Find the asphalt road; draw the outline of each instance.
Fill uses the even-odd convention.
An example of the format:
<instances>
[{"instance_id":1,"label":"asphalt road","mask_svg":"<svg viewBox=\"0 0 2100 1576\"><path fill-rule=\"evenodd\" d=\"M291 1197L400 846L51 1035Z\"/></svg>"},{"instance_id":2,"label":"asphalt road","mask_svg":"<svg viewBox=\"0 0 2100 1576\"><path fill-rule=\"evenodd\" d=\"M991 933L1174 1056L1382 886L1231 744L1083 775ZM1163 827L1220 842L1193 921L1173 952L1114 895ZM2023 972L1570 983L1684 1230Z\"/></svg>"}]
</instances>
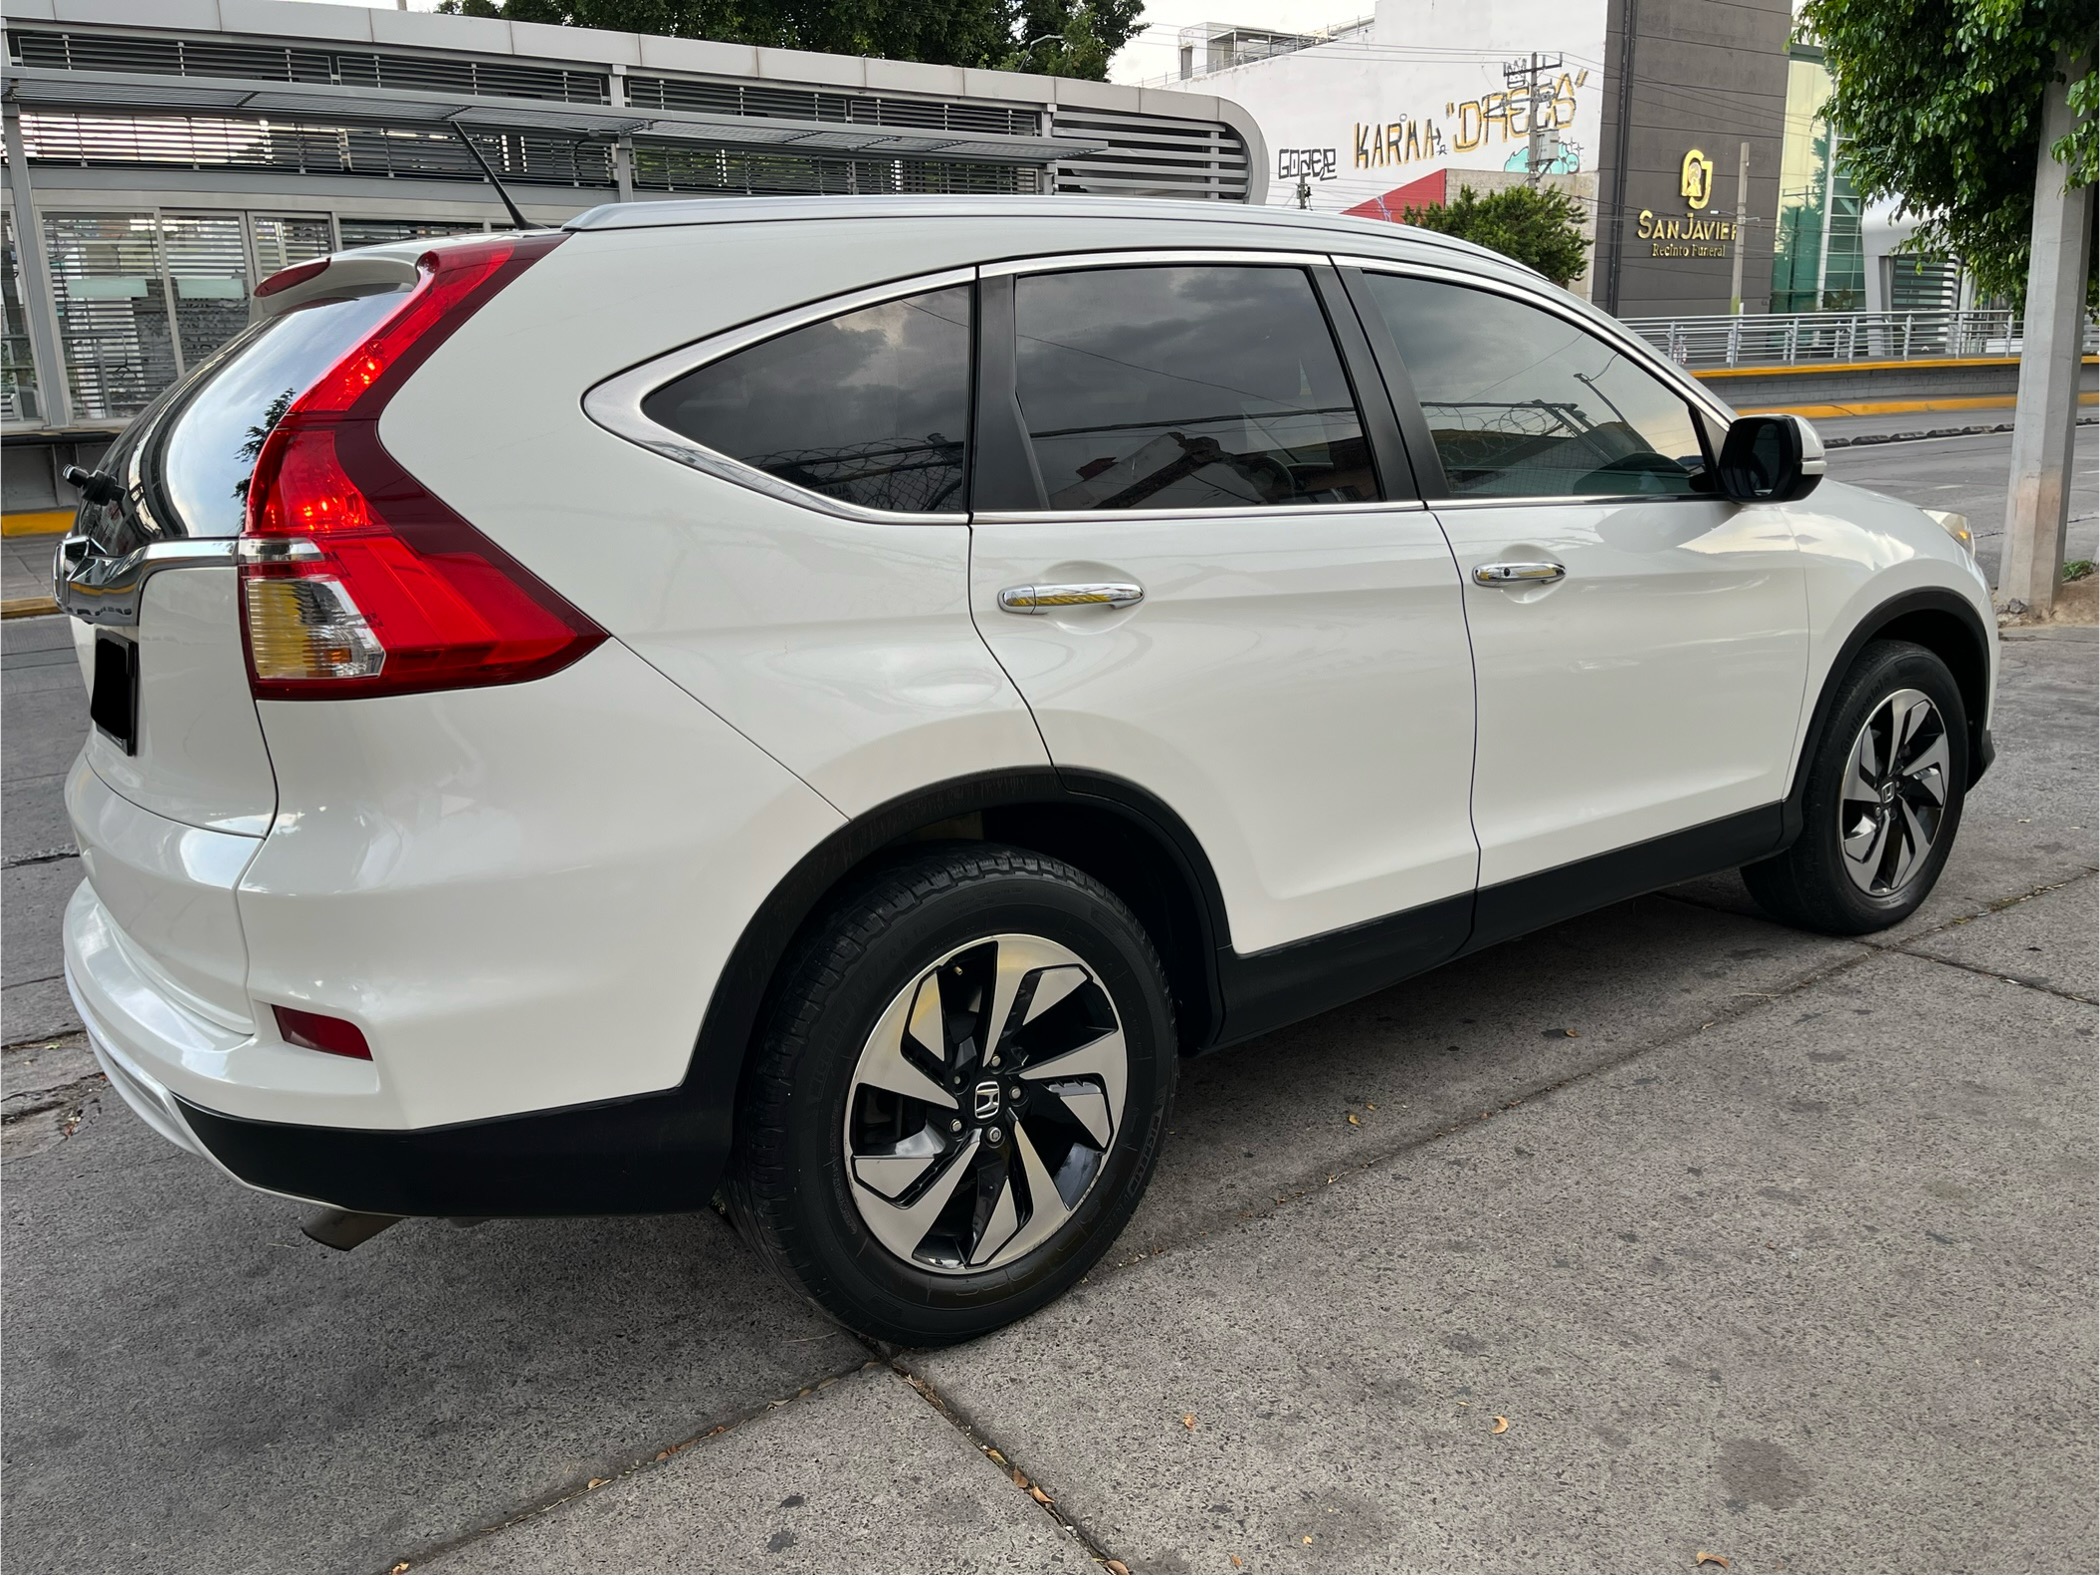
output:
<instances>
[{"instance_id":1,"label":"asphalt road","mask_svg":"<svg viewBox=\"0 0 2100 1576\"><path fill-rule=\"evenodd\" d=\"M1908 499L1922 506L1965 514L1977 536L1978 558L1994 586L2003 549L2006 493L2010 459L2010 433L1998 433L1898 443L1860 445L1830 451L1829 474L1847 482ZM2085 425L2076 429L2066 559L2100 560L2100 534L2096 534L2096 517L2100 517L2100 426ZM1959 415L1912 418L1921 423L1956 424L1964 419ZM1852 430L1845 422L1818 423L1834 434ZM1872 418L1867 430L1886 430L1891 418Z\"/></svg>"},{"instance_id":2,"label":"asphalt road","mask_svg":"<svg viewBox=\"0 0 2100 1576\"><path fill-rule=\"evenodd\" d=\"M1249 1046L1191 1064L1155 1190L1105 1265L1065 1301L1002 1335L943 1354L871 1352L767 1279L719 1219L404 1224L348 1256L306 1242L292 1206L247 1192L155 1138L83 1068L51 984L55 912L77 878L55 787L80 730L79 685L54 620L5 626L5 1084L0 1537L7 1569L980 1569L1685 1568L1710 1551L1736 1569L2092 1569L2100 1558L2095 1506L2096 1084L2096 646L2090 628L2009 636L1994 771L1978 789L1941 888L1912 922L1867 944L1800 935L1759 917L1732 876L1640 900L1517 942ZM1908 490L1991 491L1935 447L1908 445L1834 457Z\"/></svg>"}]
</instances>

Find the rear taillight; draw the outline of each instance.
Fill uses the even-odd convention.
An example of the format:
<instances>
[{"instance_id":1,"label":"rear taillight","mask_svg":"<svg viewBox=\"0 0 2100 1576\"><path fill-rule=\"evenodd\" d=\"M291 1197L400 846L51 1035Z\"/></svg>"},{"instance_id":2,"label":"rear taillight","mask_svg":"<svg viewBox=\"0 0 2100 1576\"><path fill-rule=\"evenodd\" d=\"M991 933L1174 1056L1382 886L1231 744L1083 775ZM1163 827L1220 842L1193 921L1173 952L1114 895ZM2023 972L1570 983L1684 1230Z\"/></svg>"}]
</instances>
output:
<instances>
[{"instance_id":1,"label":"rear taillight","mask_svg":"<svg viewBox=\"0 0 2100 1576\"><path fill-rule=\"evenodd\" d=\"M544 676L572 663L605 639L604 631L447 506L387 453L377 430L384 405L428 355L477 309L562 238L557 236L499 237L433 251L419 260L419 282L380 326L291 405L265 439L250 483L244 532L243 611L252 689L261 699L329 699L510 683Z\"/></svg>"}]
</instances>

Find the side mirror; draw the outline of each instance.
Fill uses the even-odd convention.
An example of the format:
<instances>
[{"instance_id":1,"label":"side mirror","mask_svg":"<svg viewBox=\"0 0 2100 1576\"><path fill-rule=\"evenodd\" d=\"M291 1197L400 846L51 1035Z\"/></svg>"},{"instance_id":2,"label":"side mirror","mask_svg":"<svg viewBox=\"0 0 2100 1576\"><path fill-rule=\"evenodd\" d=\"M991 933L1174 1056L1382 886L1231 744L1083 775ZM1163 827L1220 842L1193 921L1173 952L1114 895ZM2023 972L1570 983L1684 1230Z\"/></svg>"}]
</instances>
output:
<instances>
[{"instance_id":1,"label":"side mirror","mask_svg":"<svg viewBox=\"0 0 2100 1576\"><path fill-rule=\"evenodd\" d=\"M1810 495L1826 474L1826 457L1823 442L1806 420L1786 413L1739 416L1727 431L1718 462L1719 491L1725 496L1739 502L1791 502Z\"/></svg>"}]
</instances>

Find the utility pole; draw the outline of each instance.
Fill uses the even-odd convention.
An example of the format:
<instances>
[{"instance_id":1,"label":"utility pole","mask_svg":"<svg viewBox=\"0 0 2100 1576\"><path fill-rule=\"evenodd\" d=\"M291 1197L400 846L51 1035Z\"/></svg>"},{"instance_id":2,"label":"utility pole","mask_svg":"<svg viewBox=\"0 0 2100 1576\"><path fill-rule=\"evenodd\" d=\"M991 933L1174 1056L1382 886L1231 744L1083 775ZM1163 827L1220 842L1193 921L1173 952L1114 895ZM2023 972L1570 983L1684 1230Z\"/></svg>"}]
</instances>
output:
<instances>
[{"instance_id":1,"label":"utility pole","mask_svg":"<svg viewBox=\"0 0 2100 1576\"><path fill-rule=\"evenodd\" d=\"M2066 189L2066 168L2054 159L2052 146L2074 128L2067 84L2080 79L2088 59L2067 51L2056 64L2061 75L2046 84L2036 174L2031 250L2006 515L2007 546L1998 589L2008 608L2046 617L2054 606L2062 573L2082 350L2085 289L2092 239L2094 188Z\"/></svg>"},{"instance_id":2,"label":"utility pole","mask_svg":"<svg viewBox=\"0 0 2100 1576\"><path fill-rule=\"evenodd\" d=\"M1743 312L1744 253L1748 218L1748 187L1750 156L1750 144L1746 140L1740 144L1738 181L1738 200L1736 209L1730 314L1739 317Z\"/></svg>"},{"instance_id":3,"label":"utility pole","mask_svg":"<svg viewBox=\"0 0 2100 1576\"><path fill-rule=\"evenodd\" d=\"M1505 62L1504 73L1508 96L1514 96L1519 85L1523 86L1525 100L1529 107L1527 119L1527 184L1537 188L1548 166L1557 155L1557 148L1549 152L1548 133L1554 99L1549 75L1545 92L1541 93L1540 74L1562 70L1563 57L1557 53L1549 59L1535 50L1525 62Z\"/></svg>"},{"instance_id":4,"label":"utility pole","mask_svg":"<svg viewBox=\"0 0 2100 1576\"><path fill-rule=\"evenodd\" d=\"M1298 208L1302 210L1309 210L1312 191L1309 179L1301 172L1294 193Z\"/></svg>"}]
</instances>

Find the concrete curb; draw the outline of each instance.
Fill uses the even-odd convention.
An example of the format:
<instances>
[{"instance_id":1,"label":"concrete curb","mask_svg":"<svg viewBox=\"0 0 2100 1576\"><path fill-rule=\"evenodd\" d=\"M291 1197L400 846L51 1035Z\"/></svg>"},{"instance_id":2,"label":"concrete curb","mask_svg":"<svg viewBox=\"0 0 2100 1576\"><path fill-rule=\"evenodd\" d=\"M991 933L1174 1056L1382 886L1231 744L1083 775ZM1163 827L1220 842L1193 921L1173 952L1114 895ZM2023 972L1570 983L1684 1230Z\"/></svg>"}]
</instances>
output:
<instances>
[{"instance_id":1,"label":"concrete curb","mask_svg":"<svg viewBox=\"0 0 2100 1576\"><path fill-rule=\"evenodd\" d=\"M1866 434L1831 437L1824 440L1826 449L1833 449L1972 435L1985 435L2014 431L2014 422L1989 423L1883 434ZM2081 416L2076 423L2080 426L2100 425L2100 416Z\"/></svg>"}]
</instances>

